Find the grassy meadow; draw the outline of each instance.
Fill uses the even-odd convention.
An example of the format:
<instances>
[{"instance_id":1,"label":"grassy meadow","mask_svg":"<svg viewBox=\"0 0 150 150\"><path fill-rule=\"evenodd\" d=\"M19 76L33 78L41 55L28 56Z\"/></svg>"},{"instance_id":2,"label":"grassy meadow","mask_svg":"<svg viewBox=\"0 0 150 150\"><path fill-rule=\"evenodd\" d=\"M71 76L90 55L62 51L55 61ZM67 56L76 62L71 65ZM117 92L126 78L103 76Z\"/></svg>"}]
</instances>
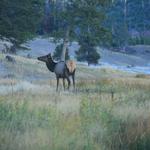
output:
<instances>
[{"instance_id":1,"label":"grassy meadow","mask_svg":"<svg viewBox=\"0 0 150 150\"><path fill-rule=\"evenodd\" d=\"M33 59L28 59L17 56L14 56L16 60L15 64L9 63L4 59L5 55L0 55L0 60L4 66L7 66L9 76L4 76L0 78L0 150L146 150L150 149L150 76L139 74L131 74L106 68L96 69L89 68L83 65L78 65L76 76L77 83L76 86L76 90L64 91L61 84L58 94L55 92L56 84L55 75L49 72L44 64Z\"/></svg>"}]
</instances>

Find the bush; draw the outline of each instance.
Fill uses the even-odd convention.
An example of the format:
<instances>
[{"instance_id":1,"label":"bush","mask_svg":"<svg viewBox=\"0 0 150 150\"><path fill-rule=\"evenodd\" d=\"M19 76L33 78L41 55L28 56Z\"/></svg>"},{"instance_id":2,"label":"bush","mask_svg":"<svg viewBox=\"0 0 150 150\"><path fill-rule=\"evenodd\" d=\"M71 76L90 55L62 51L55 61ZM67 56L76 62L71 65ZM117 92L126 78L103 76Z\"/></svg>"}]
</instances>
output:
<instances>
[{"instance_id":1,"label":"bush","mask_svg":"<svg viewBox=\"0 0 150 150\"><path fill-rule=\"evenodd\" d=\"M100 54L97 52L95 47L93 47L85 45L81 45L80 49L78 50L80 51L76 51L77 59L79 61L87 61L88 63L88 65L93 64L98 64L98 60L100 59Z\"/></svg>"},{"instance_id":2,"label":"bush","mask_svg":"<svg viewBox=\"0 0 150 150\"><path fill-rule=\"evenodd\" d=\"M21 43L27 40L28 39L33 37L33 35L35 35L42 18L43 14L44 2L41 0L36 0L38 1L32 0L28 0L24 1L16 0L11 1L9 0L3 0L1 1L0 2L0 32L1 36L3 36L9 38L14 38L19 42L17 43Z\"/></svg>"},{"instance_id":3,"label":"bush","mask_svg":"<svg viewBox=\"0 0 150 150\"><path fill-rule=\"evenodd\" d=\"M58 61L59 60L61 59L62 50L63 48L63 44L60 44L59 46L58 44L55 50L53 55L54 59ZM69 49L67 47L65 59L68 60L70 59L69 54Z\"/></svg>"}]
</instances>

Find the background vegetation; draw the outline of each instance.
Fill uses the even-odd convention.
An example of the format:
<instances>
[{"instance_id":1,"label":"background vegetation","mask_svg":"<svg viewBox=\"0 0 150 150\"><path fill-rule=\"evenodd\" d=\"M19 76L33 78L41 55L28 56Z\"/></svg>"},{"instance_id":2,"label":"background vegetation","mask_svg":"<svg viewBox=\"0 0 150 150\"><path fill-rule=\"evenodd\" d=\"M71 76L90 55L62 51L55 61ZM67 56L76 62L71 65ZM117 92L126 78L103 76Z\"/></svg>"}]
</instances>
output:
<instances>
[{"instance_id":1,"label":"background vegetation","mask_svg":"<svg viewBox=\"0 0 150 150\"><path fill-rule=\"evenodd\" d=\"M131 74L106 68L89 68L83 65L78 65L76 74L77 82L76 91L62 91L62 86L57 94L55 90L56 83L54 74L50 74L45 68L45 64L31 58L29 59L17 56L12 56L16 60L12 63L5 60L6 54L0 54L0 67L6 69L7 75L2 74L0 80L0 149L3 150L67 150L100 150L123 150L127 149L144 150L150 149L150 91L150 76L142 74ZM5 37L9 38L16 45L20 44L37 35L46 35L53 36L55 40L62 40L63 46L57 47L56 56L62 48L62 54L66 55L68 44L74 40L78 42L81 46L77 54L78 60L85 60L89 63L97 63L100 56L96 50L96 46L109 46L119 51L127 49L129 45L144 44L150 44L149 34L150 22L149 17L150 2L147 0L71 0L70 1L60 0L53 1L51 0L45 1L45 6L43 0L27 0L23 1L15 0L0 0L0 38Z\"/></svg>"},{"instance_id":2,"label":"background vegetation","mask_svg":"<svg viewBox=\"0 0 150 150\"><path fill-rule=\"evenodd\" d=\"M58 61L61 59L62 47L63 49L63 44L58 44L60 45L57 45L53 54L53 58ZM69 58L69 50L67 47L65 57L66 60L69 60L70 56Z\"/></svg>"},{"instance_id":3,"label":"background vegetation","mask_svg":"<svg viewBox=\"0 0 150 150\"><path fill-rule=\"evenodd\" d=\"M31 38L35 35L47 35L54 37L55 40L62 39L63 43L61 55L61 59L64 59L66 55L66 52L69 42L76 41L80 43L81 49L76 53L78 61L81 58L89 63L97 63L100 57L95 48L97 46L111 47L111 48L119 51L123 50L126 51L130 45L145 44L150 44L150 35L149 31L150 27L149 14L150 4L148 0L104 0L96 0L92 1L86 0L71 0L67 1L63 0L55 0L57 1L49 0L37 0L19 1L17 0L13 1L5 0L0 1L0 36L10 38L14 44L18 44L22 43ZM85 41L91 44L85 46ZM86 52L86 55L81 54Z\"/></svg>"},{"instance_id":4,"label":"background vegetation","mask_svg":"<svg viewBox=\"0 0 150 150\"><path fill-rule=\"evenodd\" d=\"M108 19L106 22L111 30L113 36L112 41L112 46L117 47L124 47L129 45L144 44L150 44L149 41L149 36L150 22L148 18L150 18L149 14L148 12L150 8L150 4L148 0L140 0L142 1L136 0L113 0L112 3L112 4L108 11L107 16L108 14Z\"/></svg>"},{"instance_id":5,"label":"background vegetation","mask_svg":"<svg viewBox=\"0 0 150 150\"><path fill-rule=\"evenodd\" d=\"M0 79L0 87L1 91L0 98L0 149L5 150L46 150L51 149L55 150L64 149L97 150L101 149L104 150L115 150L134 149L138 150L145 149L149 149L150 145L150 120L149 116L150 112L150 95L149 91L150 87L150 78L148 75L134 74L130 74L106 68L100 69L91 69L86 66L79 65L76 73L77 81L76 91L63 91L63 87L61 85L58 93L55 92L56 82L54 79L54 74L49 74L49 71L45 69L45 64L32 59L28 59L17 56L15 58L17 62L15 65L8 63L5 59L5 55L0 55L0 60L4 62L5 65L8 65L9 69L13 76L6 78ZM34 76L36 72L38 76Z\"/></svg>"},{"instance_id":6,"label":"background vegetation","mask_svg":"<svg viewBox=\"0 0 150 150\"><path fill-rule=\"evenodd\" d=\"M24 42L28 39L32 37L36 34L37 31L40 26L41 20L43 15L44 5L43 0L28 0L24 1L16 0L11 1L9 0L1 0L0 3L0 36L7 37L7 38L14 38L16 40L17 44ZM15 41L12 39L12 43L13 42Z\"/></svg>"}]
</instances>

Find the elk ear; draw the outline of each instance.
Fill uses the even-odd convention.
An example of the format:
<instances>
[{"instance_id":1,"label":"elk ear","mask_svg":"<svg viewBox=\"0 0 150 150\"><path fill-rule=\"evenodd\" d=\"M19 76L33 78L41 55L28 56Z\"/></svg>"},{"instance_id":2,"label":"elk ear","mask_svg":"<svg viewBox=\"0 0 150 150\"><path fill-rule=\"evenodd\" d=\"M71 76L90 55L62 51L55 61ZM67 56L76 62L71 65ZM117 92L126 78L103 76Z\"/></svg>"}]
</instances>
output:
<instances>
[{"instance_id":1,"label":"elk ear","mask_svg":"<svg viewBox=\"0 0 150 150\"><path fill-rule=\"evenodd\" d=\"M52 57L50 52L48 55L49 58Z\"/></svg>"},{"instance_id":2,"label":"elk ear","mask_svg":"<svg viewBox=\"0 0 150 150\"><path fill-rule=\"evenodd\" d=\"M51 59L52 57L50 52L47 56L47 57Z\"/></svg>"}]
</instances>

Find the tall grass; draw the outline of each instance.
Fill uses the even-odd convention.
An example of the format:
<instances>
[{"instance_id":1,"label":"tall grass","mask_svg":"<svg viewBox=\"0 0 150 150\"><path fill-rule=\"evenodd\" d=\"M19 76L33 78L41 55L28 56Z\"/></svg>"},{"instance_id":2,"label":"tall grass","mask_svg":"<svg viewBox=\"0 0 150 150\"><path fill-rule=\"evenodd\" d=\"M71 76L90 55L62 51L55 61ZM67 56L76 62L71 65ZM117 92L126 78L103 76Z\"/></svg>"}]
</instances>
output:
<instances>
[{"instance_id":1,"label":"tall grass","mask_svg":"<svg viewBox=\"0 0 150 150\"><path fill-rule=\"evenodd\" d=\"M22 94L16 93L12 98L9 95L1 96L0 107L0 149L5 150L45 150L50 149L57 150L76 149L91 150L95 149L97 150L102 149L106 150L140 149L150 149L150 108L149 110L150 102L149 84L144 85L145 80L141 81L137 79L113 79L103 79L94 81L78 82L78 88L83 89L93 89L93 92L87 91L74 93L62 92L58 94L53 92L47 93L47 90L40 92L37 94L24 91ZM112 100L112 90L114 92L114 96Z\"/></svg>"},{"instance_id":2,"label":"tall grass","mask_svg":"<svg viewBox=\"0 0 150 150\"><path fill-rule=\"evenodd\" d=\"M0 96L0 150L129 150L146 150L150 149L150 92L149 94L150 86L150 77L143 75L129 75L129 74L107 69L88 69L85 67L79 67L77 71L77 83L75 92L69 91L62 91L62 88L57 94L55 91L56 82L53 80L54 76L50 74L50 80L46 77L49 77L49 72L47 71L42 72L44 65L36 63L36 61L16 58L18 62L15 67L11 66L14 74L15 74L15 78L11 79L0 79L0 87L10 87L10 90ZM28 76L33 74L32 67L33 67L37 74L44 77L31 81L26 79L27 75L23 73L27 71ZM24 72L20 72L19 66L20 62L22 65L21 67ZM33 65L28 67L29 63Z\"/></svg>"}]
</instances>

